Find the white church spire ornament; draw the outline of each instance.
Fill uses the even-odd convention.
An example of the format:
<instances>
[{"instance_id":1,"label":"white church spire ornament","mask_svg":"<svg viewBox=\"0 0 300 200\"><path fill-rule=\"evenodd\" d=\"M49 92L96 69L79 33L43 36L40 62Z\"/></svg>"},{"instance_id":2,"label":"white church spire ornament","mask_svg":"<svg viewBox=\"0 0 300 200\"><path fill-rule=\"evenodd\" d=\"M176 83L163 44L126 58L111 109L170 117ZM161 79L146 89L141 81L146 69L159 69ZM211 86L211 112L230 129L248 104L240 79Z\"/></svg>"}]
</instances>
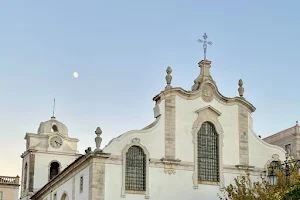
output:
<instances>
[{"instance_id":1,"label":"white church spire ornament","mask_svg":"<svg viewBox=\"0 0 300 200\"><path fill-rule=\"evenodd\" d=\"M102 140L103 139L99 136L102 134L102 131L100 127L97 127L96 132L95 130L95 134L98 136L95 138L96 147L95 152L101 152L102 150L100 148Z\"/></svg>"},{"instance_id":2,"label":"white church spire ornament","mask_svg":"<svg viewBox=\"0 0 300 200\"><path fill-rule=\"evenodd\" d=\"M170 66L168 66L166 70L167 74L166 77L167 87L166 85L165 90L171 89L172 88L171 84L172 78L171 72L172 74L172 70Z\"/></svg>"},{"instance_id":3,"label":"white church spire ornament","mask_svg":"<svg viewBox=\"0 0 300 200\"><path fill-rule=\"evenodd\" d=\"M199 39L197 40L199 43L203 43L204 55L204 60L206 60L207 45L211 45L214 44L210 41L207 41L208 36L206 35L208 34L204 33L203 38L203 40Z\"/></svg>"}]
</instances>

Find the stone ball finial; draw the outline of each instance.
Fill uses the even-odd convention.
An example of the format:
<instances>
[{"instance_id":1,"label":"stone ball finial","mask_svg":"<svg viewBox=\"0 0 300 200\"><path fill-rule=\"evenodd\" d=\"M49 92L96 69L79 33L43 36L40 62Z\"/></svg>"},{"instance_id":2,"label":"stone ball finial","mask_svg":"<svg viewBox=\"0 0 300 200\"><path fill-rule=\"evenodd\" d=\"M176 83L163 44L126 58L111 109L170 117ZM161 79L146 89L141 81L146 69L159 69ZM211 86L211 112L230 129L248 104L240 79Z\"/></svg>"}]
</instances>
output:
<instances>
[{"instance_id":1,"label":"stone ball finial","mask_svg":"<svg viewBox=\"0 0 300 200\"><path fill-rule=\"evenodd\" d=\"M239 96L242 97L244 96L244 92L243 83L242 79L239 79L238 86L239 84L238 93L239 91Z\"/></svg>"},{"instance_id":2,"label":"stone ball finial","mask_svg":"<svg viewBox=\"0 0 300 200\"><path fill-rule=\"evenodd\" d=\"M165 90L171 89L172 88L171 84L172 78L171 72L172 74L172 70L170 66L168 66L166 70L167 74L166 77L167 87L166 85Z\"/></svg>"},{"instance_id":3,"label":"stone ball finial","mask_svg":"<svg viewBox=\"0 0 300 200\"><path fill-rule=\"evenodd\" d=\"M102 131L100 127L97 127L96 131L95 132L98 137L99 134L99 137L102 133Z\"/></svg>"},{"instance_id":4,"label":"stone ball finial","mask_svg":"<svg viewBox=\"0 0 300 200\"><path fill-rule=\"evenodd\" d=\"M102 138L100 136L102 133L102 131L100 127L97 127L97 128L95 132L97 136L95 139L96 147L95 151L101 151L100 146L101 146Z\"/></svg>"}]
</instances>

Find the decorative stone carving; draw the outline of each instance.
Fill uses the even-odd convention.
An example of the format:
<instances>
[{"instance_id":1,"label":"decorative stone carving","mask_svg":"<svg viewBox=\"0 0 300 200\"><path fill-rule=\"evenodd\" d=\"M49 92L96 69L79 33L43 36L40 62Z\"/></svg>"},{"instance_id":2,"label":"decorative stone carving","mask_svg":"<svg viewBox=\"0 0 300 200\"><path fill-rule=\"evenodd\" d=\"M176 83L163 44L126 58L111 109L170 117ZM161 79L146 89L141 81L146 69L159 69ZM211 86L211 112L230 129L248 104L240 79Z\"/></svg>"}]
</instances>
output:
<instances>
[{"instance_id":1,"label":"decorative stone carving","mask_svg":"<svg viewBox=\"0 0 300 200\"><path fill-rule=\"evenodd\" d=\"M167 73L166 77L167 87L166 85L165 90L171 89L172 88L171 83L172 79L171 72L172 74L172 70L170 66L168 66L166 71Z\"/></svg>"},{"instance_id":2,"label":"decorative stone carving","mask_svg":"<svg viewBox=\"0 0 300 200\"><path fill-rule=\"evenodd\" d=\"M277 154L273 154L272 156L272 160L273 159L276 161L280 160L279 159L279 155Z\"/></svg>"},{"instance_id":3,"label":"decorative stone carving","mask_svg":"<svg viewBox=\"0 0 300 200\"><path fill-rule=\"evenodd\" d=\"M243 97L244 93L243 83L242 79L239 79L238 86L239 84L238 93L239 91L239 96L242 97Z\"/></svg>"},{"instance_id":4,"label":"decorative stone carving","mask_svg":"<svg viewBox=\"0 0 300 200\"><path fill-rule=\"evenodd\" d=\"M163 158L161 160L164 165L164 170L165 174L170 174L168 175L176 174L176 169L179 164L182 161L178 159L175 160L171 159L167 159Z\"/></svg>"},{"instance_id":5,"label":"decorative stone carving","mask_svg":"<svg viewBox=\"0 0 300 200\"><path fill-rule=\"evenodd\" d=\"M97 127L96 132L95 130L95 134L97 135L96 139L95 137L96 147L95 151L102 151L100 148L102 140L103 139L99 136L102 134L102 131L100 127Z\"/></svg>"},{"instance_id":6,"label":"decorative stone carving","mask_svg":"<svg viewBox=\"0 0 300 200\"><path fill-rule=\"evenodd\" d=\"M201 96L204 101L208 103L212 101L213 99L213 89L209 84L205 84L202 91L202 95Z\"/></svg>"},{"instance_id":7,"label":"decorative stone carving","mask_svg":"<svg viewBox=\"0 0 300 200\"><path fill-rule=\"evenodd\" d=\"M140 143L140 139L138 138L134 138L133 140L132 138L132 143L136 144Z\"/></svg>"},{"instance_id":8,"label":"decorative stone carving","mask_svg":"<svg viewBox=\"0 0 300 200\"><path fill-rule=\"evenodd\" d=\"M200 81L197 79L194 80L194 85L192 87L192 91L195 91L199 89L200 85Z\"/></svg>"}]
</instances>

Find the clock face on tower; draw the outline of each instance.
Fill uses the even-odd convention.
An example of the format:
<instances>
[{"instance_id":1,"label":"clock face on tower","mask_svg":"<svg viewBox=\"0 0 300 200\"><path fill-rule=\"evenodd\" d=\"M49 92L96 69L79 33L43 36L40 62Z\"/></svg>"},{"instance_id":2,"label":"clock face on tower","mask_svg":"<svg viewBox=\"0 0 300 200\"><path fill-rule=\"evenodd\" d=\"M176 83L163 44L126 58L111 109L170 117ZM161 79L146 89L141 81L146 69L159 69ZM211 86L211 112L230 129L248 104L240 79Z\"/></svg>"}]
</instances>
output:
<instances>
[{"instance_id":1,"label":"clock face on tower","mask_svg":"<svg viewBox=\"0 0 300 200\"><path fill-rule=\"evenodd\" d=\"M61 138L62 137L57 136L53 136L50 140L50 144L53 148L57 148L61 147L61 146L63 142Z\"/></svg>"}]
</instances>

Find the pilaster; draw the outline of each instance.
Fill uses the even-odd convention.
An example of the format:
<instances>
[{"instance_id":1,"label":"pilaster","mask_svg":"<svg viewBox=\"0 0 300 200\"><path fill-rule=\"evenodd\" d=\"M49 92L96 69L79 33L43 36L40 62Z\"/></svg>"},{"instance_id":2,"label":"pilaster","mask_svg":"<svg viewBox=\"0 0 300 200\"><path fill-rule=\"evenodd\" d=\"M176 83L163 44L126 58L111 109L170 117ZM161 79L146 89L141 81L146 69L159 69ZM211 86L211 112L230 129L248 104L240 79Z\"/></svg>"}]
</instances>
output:
<instances>
[{"instance_id":1,"label":"pilaster","mask_svg":"<svg viewBox=\"0 0 300 200\"><path fill-rule=\"evenodd\" d=\"M239 165L246 166L250 165L249 164L249 153L248 134L248 111L244 108L242 106L238 106L238 114L239 132Z\"/></svg>"},{"instance_id":2,"label":"pilaster","mask_svg":"<svg viewBox=\"0 0 300 200\"><path fill-rule=\"evenodd\" d=\"M174 95L167 97L165 101L165 159L170 159L174 160L175 158L175 107L176 104L175 99L176 101L175 95Z\"/></svg>"},{"instance_id":3,"label":"pilaster","mask_svg":"<svg viewBox=\"0 0 300 200\"><path fill-rule=\"evenodd\" d=\"M90 176L89 183L89 200L104 200L105 198L105 162L108 157L109 157L109 154L98 152L93 155L92 162L89 169L89 178Z\"/></svg>"},{"instance_id":4,"label":"pilaster","mask_svg":"<svg viewBox=\"0 0 300 200\"><path fill-rule=\"evenodd\" d=\"M31 152L30 154L29 161L29 185L28 190L29 192L33 192L34 180L34 175L35 159L35 154Z\"/></svg>"}]
</instances>

